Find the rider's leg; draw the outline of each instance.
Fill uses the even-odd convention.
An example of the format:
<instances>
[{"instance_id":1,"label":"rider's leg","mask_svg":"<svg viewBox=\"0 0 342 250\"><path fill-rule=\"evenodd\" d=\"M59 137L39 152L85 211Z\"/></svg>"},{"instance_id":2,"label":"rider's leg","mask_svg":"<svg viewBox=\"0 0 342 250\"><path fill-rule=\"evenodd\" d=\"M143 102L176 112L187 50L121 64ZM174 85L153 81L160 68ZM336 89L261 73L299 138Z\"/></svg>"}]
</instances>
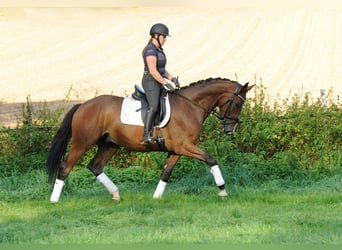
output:
<instances>
[{"instance_id":1,"label":"rider's leg","mask_svg":"<svg viewBox=\"0 0 342 250\"><path fill-rule=\"evenodd\" d=\"M144 135L141 142L142 144L149 143L153 143L152 131L156 113L152 106L150 107L147 113L147 114L144 126Z\"/></svg>"},{"instance_id":2,"label":"rider's leg","mask_svg":"<svg viewBox=\"0 0 342 250\"><path fill-rule=\"evenodd\" d=\"M152 132L156 113L157 113L159 109L159 105L161 90L162 85L155 81L151 75L144 75L143 82L142 84L145 91L146 97L149 105L149 109L146 118L144 128L144 135L142 139L142 144L149 143L153 143L154 141L152 137Z\"/></svg>"}]
</instances>

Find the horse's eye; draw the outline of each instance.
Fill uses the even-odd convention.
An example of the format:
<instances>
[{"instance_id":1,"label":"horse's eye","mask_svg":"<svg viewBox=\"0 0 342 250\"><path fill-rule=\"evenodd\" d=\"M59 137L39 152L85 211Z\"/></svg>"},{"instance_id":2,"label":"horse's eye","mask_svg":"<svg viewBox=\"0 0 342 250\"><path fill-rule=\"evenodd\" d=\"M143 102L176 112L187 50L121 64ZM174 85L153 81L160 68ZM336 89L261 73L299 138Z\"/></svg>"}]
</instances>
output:
<instances>
[{"instance_id":1,"label":"horse's eye","mask_svg":"<svg viewBox=\"0 0 342 250\"><path fill-rule=\"evenodd\" d=\"M243 103L235 103L235 107L238 109L241 109L243 105Z\"/></svg>"}]
</instances>

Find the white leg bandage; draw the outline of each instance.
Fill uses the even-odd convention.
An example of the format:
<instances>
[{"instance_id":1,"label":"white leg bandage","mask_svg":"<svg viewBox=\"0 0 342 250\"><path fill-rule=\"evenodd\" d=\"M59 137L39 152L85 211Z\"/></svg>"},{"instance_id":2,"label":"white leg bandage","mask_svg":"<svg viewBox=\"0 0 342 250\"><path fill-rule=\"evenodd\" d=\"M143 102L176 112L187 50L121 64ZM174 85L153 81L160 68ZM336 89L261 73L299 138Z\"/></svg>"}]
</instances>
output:
<instances>
[{"instance_id":1,"label":"white leg bandage","mask_svg":"<svg viewBox=\"0 0 342 250\"><path fill-rule=\"evenodd\" d=\"M101 174L97 176L97 180L104 185L109 192L109 193L113 194L113 193L118 191L118 187L107 177L105 173L101 173Z\"/></svg>"},{"instance_id":2,"label":"white leg bandage","mask_svg":"<svg viewBox=\"0 0 342 250\"><path fill-rule=\"evenodd\" d=\"M62 190L64 185L64 181L62 180L56 179L54 186L53 191L50 198L50 202L55 203L57 203L59 201Z\"/></svg>"},{"instance_id":3,"label":"white leg bandage","mask_svg":"<svg viewBox=\"0 0 342 250\"><path fill-rule=\"evenodd\" d=\"M161 180L160 180L154 193L153 198L161 198L165 190L167 183Z\"/></svg>"},{"instance_id":4,"label":"white leg bandage","mask_svg":"<svg viewBox=\"0 0 342 250\"><path fill-rule=\"evenodd\" d=\"M217 186L221 186L225 184L225 182L222 176L220 169L218 165L215 165L211 167L211 172L213 175Z\"/></svg>"}]
</instances>

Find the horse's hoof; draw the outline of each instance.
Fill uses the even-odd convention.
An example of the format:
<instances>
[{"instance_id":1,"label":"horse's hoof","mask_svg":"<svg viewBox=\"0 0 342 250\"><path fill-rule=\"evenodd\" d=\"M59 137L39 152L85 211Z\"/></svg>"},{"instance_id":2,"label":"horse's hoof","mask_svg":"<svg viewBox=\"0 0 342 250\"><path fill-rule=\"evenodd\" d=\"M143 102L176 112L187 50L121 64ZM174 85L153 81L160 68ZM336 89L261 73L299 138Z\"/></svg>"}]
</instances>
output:
<instances>
[{"instance_id":1,"label":"horse's hoof","mask_svg":"<svg viewBox=\"0 0 342 250\"><path fill-rule=\"evenodd\" d=\"M115 191L112 195L112 199L115 201L120 202L121 199L118 190L116 193Z\"/></svg>"},{"instance_id":2,"label":"horse's hoof","mask_svg":"<svg viewBox=\"0 0 342 250\"><path fill-rule=\"evenodd\" d=\"M225 189L223 190L221 190L218 195L221 199L226 199L228 196L228 194Z\"/></svg>"}]
</instances>

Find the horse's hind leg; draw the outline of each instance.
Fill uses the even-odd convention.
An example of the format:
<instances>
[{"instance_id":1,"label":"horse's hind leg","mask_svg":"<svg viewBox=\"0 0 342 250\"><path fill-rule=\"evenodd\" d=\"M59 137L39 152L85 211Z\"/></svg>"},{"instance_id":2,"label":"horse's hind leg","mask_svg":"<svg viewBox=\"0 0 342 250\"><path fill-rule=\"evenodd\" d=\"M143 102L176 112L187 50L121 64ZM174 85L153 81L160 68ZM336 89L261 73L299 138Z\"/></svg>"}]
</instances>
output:
<instances>
[{"instance_id":1,"label":"horse's hind leg","mask_svg":"<svg viewBox=\"0 0 342 250\"><path fill-rule=\"evenodd\" d=\"M99 182L103 184L112 196L112 199L116 201L120 201L120 197L118 188L109 178L103 171L105 165L117 150L115 144L111 143L99 143L98 146L98 151L96 155L91 161L88 166L90 170L96 177Z\"/></svg>"},{"instance_id":2,"label":"horse's hind leg","mask_svg":"<svg viewBox=\"0 0 342 250\"><path fill-rule=\"evenodd\" d=\"M164 192L168 181L170 177L174 167L176 164L180 157L180 155L173 154L169 153L167 160L162 173L161 178L154 193L153 198L161 198Z\"/></svg>"},{"instance_id":3,"label":"horse's hind leg","mask_svg":"<svg viewBox=\"0 0 342 250\"><path fill-rule=\"evenodd\" d=\"M66 160L61 162L60 165L57 178L55 182L53 190L50 198L50 202L55 203L59 201L62 190L64 186L64 181L67 177L72 169L79 159L85 152L87 149L83 147L78 147L75 142L71 147L68 155Z\"/></svg>"}]
</instances>

